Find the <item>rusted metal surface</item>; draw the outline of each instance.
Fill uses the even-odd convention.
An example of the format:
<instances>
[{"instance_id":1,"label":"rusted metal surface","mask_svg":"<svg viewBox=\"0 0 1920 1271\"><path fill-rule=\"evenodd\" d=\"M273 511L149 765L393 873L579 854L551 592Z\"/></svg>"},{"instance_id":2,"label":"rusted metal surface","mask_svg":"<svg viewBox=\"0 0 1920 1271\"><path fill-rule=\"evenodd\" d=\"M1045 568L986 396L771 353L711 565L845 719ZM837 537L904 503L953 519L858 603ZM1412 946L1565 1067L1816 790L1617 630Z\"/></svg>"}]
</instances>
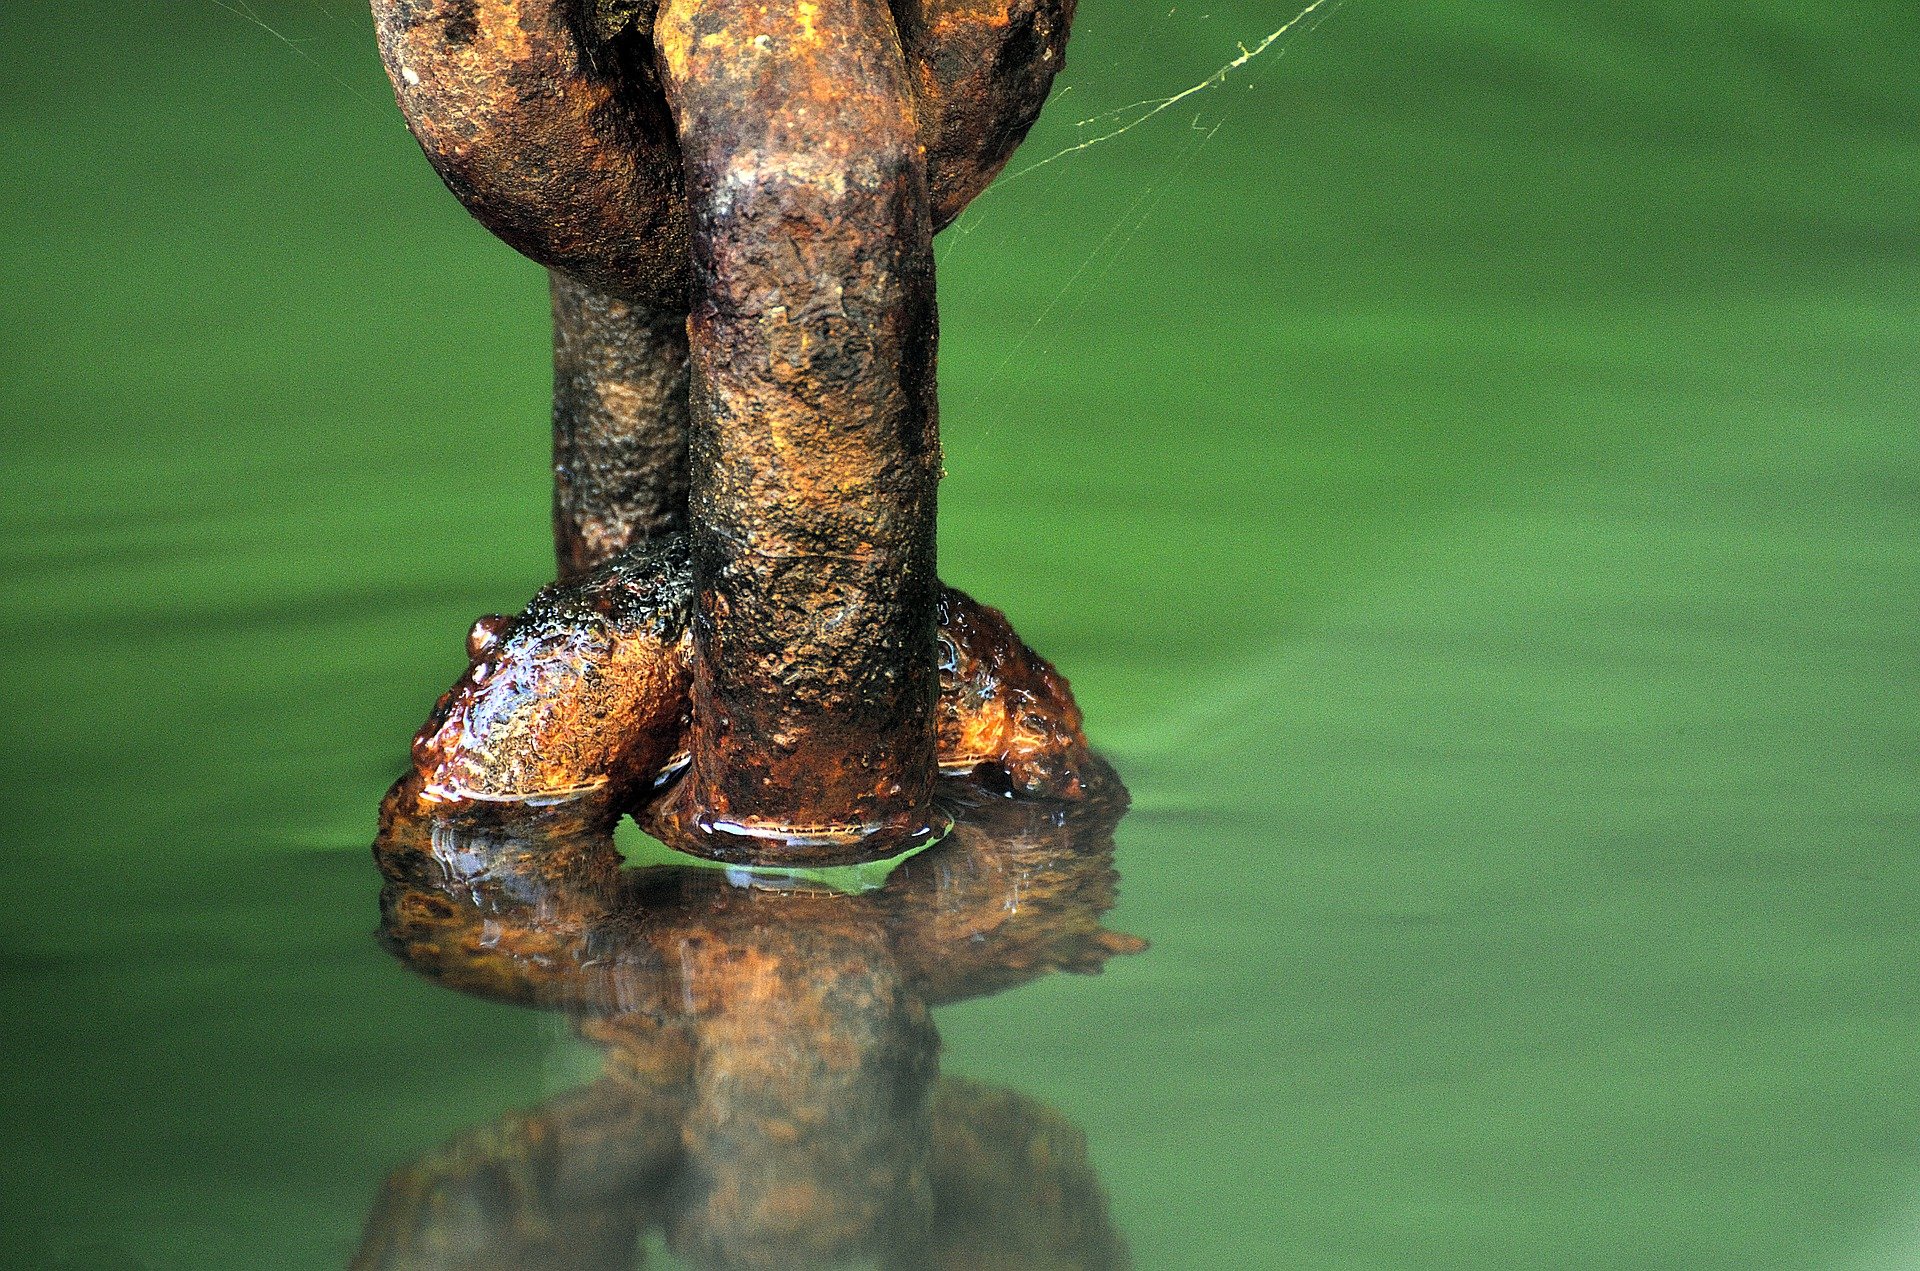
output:
<instances>
[{"instance_id":1,"label":"rusted metal surface","mask_svg":"<svg viewBox=\"0 0 1920 1271\"><path fill-rule=\"evenodd\" d=\"M484 618L468 641L469 669L440 701L414 744L419 788L438 804L540 802L596 790L617 810L631 809L652 824L646 805L655 790L683 769L690 743L694 589L684 536L672 536L647 549L633 549L606 562L578 581L545 588L520 616ZM1064 676L1021 642L1001 613L945 587L935 608L940 687L935 709L937 762L941 770L990 793L1056 800L1080 799L1092 761L1081 733L1081 717Z\"/></svg>"},{"instance_id":2,"label":"rusted metal surface","mask_svg":"<svg viewBox=\"0 0 1920 1271\"><path fill-rule=\"evenodd\" d=\"M482 620L468 644L470 667L440 700L413 743L413 760L424 798L440 804L550 801L590 792L623 806L648 793L683 742L691 676L692 581L683 536L675 536L639 558L643 568L620 556L569 584L556 584L542 590L521 614L510 620Z\"/></svg>"},{"instance_id":3,"label":"rusted metal surface","mask_svg":"<svg viewBox=\"0 0 1920 1271\"><path fill-rule=\"evenodd\" d=\"M894 0L893 9L920 105L920 131L927 148L930 195L936 228L949 225L1000 171L1038 116L1063 61L1076 0Z\"/></svg>"},{"instance_id":4,"label":"rusted metal surface","mask_svg":"<svg viewBox=\"0 0 1920 1271\"><path fill-rule=\"evenodd\" d=\"M554 530L559 579L571 581L628 547L646 544L687 527L688 360L685 315L603 293L555 271L551 277L554 329Z\"/></svg>"},{"instance_id":5,"label":"rusted metal surface","mask_svg":"<svg viewBox=\"0 0 1920 1271\"><path fill-rule=\"evenodd\" d=\"M607 293L669 309L684 308L690 279L689 232L676 139L657 80L650 39L658 0L372 0L383 60L410 128L449 189L488 228L521 253ZM936 226L948 224L998 172L1037 116L1063 60L1074 0L901 0L894 6L899 40L911 68Z\"/></svg>"},{"instance_id":6,"label":"rusted metal surface","mask_svg":"<svg viewBox=\"0 0 1920 1271\"><path fill-rule=\"evenodd\" d=\"M409 125L448 186L489 229L552 270L555 325L555 544L561 582L596 580L586 593L522 616L443 702L415 750L425 788L445 801L549 798L587 782L630 805L676 844L716 858L849 860L889 855L939 832L935 777L962 776L995 793L1073 797L1086 746L1066 686L991 612L942 595L935 574L935 494L940 468L934 375L937 324L930 238L993 178L1033 121L1063 60L1073 0L567 0L373 0L382 53ZM692 647L630 593L658 582L595 567L684 528L691 540ZM651 782L685 750L685 775L658 801ZM968 672L940 663L967 624Z\"/></svg>"},{"instance_id":7,"label":"rusted metal surface","mask_svg":"<svg viewBox=\"0 0 1920 1271\"><path fill-rule=\"evenodd\" d=\"M1090 796L1060 812L1038 804L998 800L968 810L948 843L899 867L880 890L861 896L734 886L721 871L656 868L611 875L612 846L604 826L572 807L472 809L453 821L424 815L402 788L390 799L375 853L385 877L382 934L408 967L450 988L567 1013L582 1036L604 1048L602 1075L581 1089L457 1138L389 1177L373 1210L356 1268L629 1266L634 1238L654 1226L690 1265L713 1268L842 1266L855 1259L900 1268L1011 1266L1118 1268L1127 1262L1080 1132L1055 1113L1013 1092L940 1077L930 1006L1009 988L1056 970L1090 972L1144 944L1100 925L1118 896L1112 839L1126 796L1098 764L1086 774Z\"/></svg>"},{"instance_id":8,"label":"rusted metal surface","mask_svg":"<svg viewBox=\"0 0 1920 1271\"><path fill-rule=\"evenodd\" d=\"M691 528L697 607L691 766L666 817L711 855L752 857L775 847L885 856L934 829L935 498L940 462L933 385L936 328L925 170L905 61L883 0L828 0L802 6L751 0L668 0L654 22L663 80L680 133L694 227L696 284L688 331L692 358Z\"/></svg>"},{"instance_id":9,"label":"rusted metal surface","mask_svg":"<svg viewBox=\"0 0 1920 1271\"><path fill-rule=\"evenodd\" d=\"M1021 641L1001 611L982 605L955 589L943 588L937 611L940 682L936 741L941 772L970 779L991 793L1055 799L1080 798L1090 760L1082 728L1082 716L1064 676Z\"/></svg>"},{"instance_id":10,"label":"rusted metal surface","mask_svg":"<svg viewBox=\"0 0 1920 1271\"><path fill-rule=\"evenodd\" d=\"M372 0L381 53L407 124L446 184L476 218L516 250L602 291L669 308L680 307L690 246L673 129L655 86L644 38L633 33L617 6L553 0Z\"/></svg>"}]
</instances>

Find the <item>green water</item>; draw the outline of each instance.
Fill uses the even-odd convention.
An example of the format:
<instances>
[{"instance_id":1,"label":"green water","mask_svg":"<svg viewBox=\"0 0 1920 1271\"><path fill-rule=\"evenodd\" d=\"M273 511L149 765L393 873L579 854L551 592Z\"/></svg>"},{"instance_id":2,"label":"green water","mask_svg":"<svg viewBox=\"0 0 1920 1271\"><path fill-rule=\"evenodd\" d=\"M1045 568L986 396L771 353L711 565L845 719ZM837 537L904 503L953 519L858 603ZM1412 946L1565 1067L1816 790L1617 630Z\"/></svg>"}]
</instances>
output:
<instances>
[{"instance_id":1,"label":"green water","mask_svg":"<svg viewBox=\"0 0 1920 1271\"><path fill-rule=\"evenodd\" d=\"M1137 804L1119 832L1120 928L1151 938L1151 953L939 1011L946 1072L1013 1087L1079 1124L1139 1267L1904 1267L1920 1265L1920 648L1920 9L1891 1L1814 9L1766 0L1571 4L1349 0L1321 24L1140 127L1005 184L943 239L943 575L1006 611L1066 672ZM553 1017L455 995L408 975L374 945L373 808L480 612L515 608L546 578L545 317L540 272L490 241L439 187L389 107L362 14L346 0L252 0L267 29L209 0L0 6L0 260L7 744L3 1252L22 1268L340 1267L385 1173L456 1133L581 1081L591 1056ZM1015 168L1104 129L1074 121L1194 84L1291 14L1247 0L1188 11L1087 0L1060 97Z\"/></svg>"}]
</instances>

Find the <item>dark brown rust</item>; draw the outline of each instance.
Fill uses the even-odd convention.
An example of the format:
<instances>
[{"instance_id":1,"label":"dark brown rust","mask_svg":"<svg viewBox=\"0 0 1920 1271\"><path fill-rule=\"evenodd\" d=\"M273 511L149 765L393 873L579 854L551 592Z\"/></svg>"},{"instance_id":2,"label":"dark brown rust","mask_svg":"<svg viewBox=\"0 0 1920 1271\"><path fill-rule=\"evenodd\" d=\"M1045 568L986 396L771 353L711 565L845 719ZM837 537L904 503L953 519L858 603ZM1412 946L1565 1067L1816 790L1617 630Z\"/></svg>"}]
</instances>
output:
<instances>
[{"instance_id":1,"label":"dark brown rust","mask_svg":"<svg viewBox=\"0 0 1920 1271\"><path fill-rule=\"evenodd\" d=\"M689 326L692 372L691 514L696 611L691 766L661 818L702 853L735 860L813 854L845 860L890 855L935 833L935 496L940 464L934 391L936 323L925 167L905 61L883 0L774 4L761 0L668 0L654 21L662 79L679 132L694 230L696 283Z\"/></svg>"},{"instance_id":2,"label":"dark brown rust","mask_svg":"<svg viewBox=\"0 0 1920 1271\"><path fill-rule=\"evenodd\" d=\"M690 708L693 590L684 536L672 536L650 547L621 553L574 583L549 586L518 617L482 619L468 639L469 669L441 699L414 745L419 790L441 805L547 802L596 790L613 807L653 820L642 805L684 764ZM936 756L941 771L992 793L1055 800L1079 799L1090 760L1070 687L1052 666L1023 644L1000 613L949 587L937 603L940 692L936 708Z\"/></svg>"},{"instance_id":3,"label":"dark brown rust","mask_svg":"<svg viewBox=\"0 0 1920 1271\"><path fill-rule=\"evenodd\" d=\"M926 144L930 194L936 228L946 227L991 182L1026 135L1047 98L1053 78L1062 67L1076 0L894 0L893 8L920 104L921 134Z\"/></svg>"},{"instance_id":4,"label":"dark brown rust","mask_svg":"<svg viewBox=\"0 0 1920 1271\"><path fill-rule=\"evenodd\" d=\"M690 1265L714 1268L845 1266L850 1258L889 1268L1035 1267L1120 1268L1127 1262L1080 1132L1054 1112L1011 1092L939 1076L930 1006L1007 989L1057 970L1092 972L1143 942L1100 926L1118 896L1112 838L1126 795L1098 764L1087 773L1089 797L1064 811L1005 800L969 809L947 842L897 868L880 890L861 896L734 886L721 871L654 868L607 876L612 849L604 826L563 805L534 814L497 808L450 820L426 816L397 790L374 851L386 878L382 934L408 967L456 990L566 1012L582 1035L605 1049L603 1074L583 1088L459 1138L390 1176L369 1221L356 1268L629 1267L634 1239L655 1225Z\"/></svg>"},{"instance_id":5,"label":"dark brown rust","mask_svg":"<svg viewBox=\"0 0 1920 1271\"><path fill-rule=\"evenodd\" d=\"M628 547L647 544L686 527L688 410L686 322L683 314L613 297L555 272L551 276L554 326L554 532L560 580L573 580Z\"/></svg>"},{"instance_id":6,"label":"dark brown rust","mask_svg":"<svg viewBox=\"0 0 1920 1271\"><path fill-rule=\"evenodd\" d=\"M645 48L644 34L622 30L621 15L611 6L587 12L568 0L371 0L382 56L408 125L445 183L475 217L516 250L602 291L669 308L682 305L690 243L673 130L650 78L649 58L623 56L623 49Z\"/></svg>"},{"instance_id":7,"label":"dark brown rust","mask_svg":"<svg viewBox=\"0 0 1920 1271\"><path fill-rule=\"evenodd\" d=\"M518 251L610 294L668 309L685 309L689 279L687 218L674 137L654 75L648 41L656 0L372 0L383 57L408 124L446 184L480 221ZM919 105L936 229L950 222L996 175L1036 118L1063 59L1074 0L898 0L895 10Z\"/></svg>"}]
</instances>

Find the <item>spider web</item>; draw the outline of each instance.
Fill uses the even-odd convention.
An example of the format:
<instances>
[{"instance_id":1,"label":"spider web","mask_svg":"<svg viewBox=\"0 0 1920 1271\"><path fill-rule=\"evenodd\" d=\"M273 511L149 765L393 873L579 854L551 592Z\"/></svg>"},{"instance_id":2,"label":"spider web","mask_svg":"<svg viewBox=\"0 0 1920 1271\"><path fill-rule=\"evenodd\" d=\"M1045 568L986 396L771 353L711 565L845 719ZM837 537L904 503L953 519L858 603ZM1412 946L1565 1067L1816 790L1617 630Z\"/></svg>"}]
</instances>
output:
<instances>
[{"instance_id":1,"label":"spider web","mask_svg":"<svg viewBox=\"0 0 1920 1271\"><path fill-rule=\"evenodd\" d=\"M974 201L938 244L937 263L944 267L994 217L990 197L1034 174L1045 172L1053 179L1032 193L1036 199L1062 203L1056 183L1074 167L1062 162L1114 141L1167 116L1164 125L1186 118L1188 135L1150 174L1124 209L1109 224L962 407L962 417L975 419L991 400L1007 400L1012 379L1025 379L1015 365L1024 358L1028 367L1045 365L1054 348L1050 339L1036 345L1052 323L1063 330L1099 291L1101 284L1155 214L1169 191L1180 186L1206 147L1234 118L1239 103L1215 92L1242 80L1249 91L1257 86L1253 77L1267 64L1285 55L1291 38L1309 33L1341 7L1345 0L1313 0L1255 42L1236 42L1236 54L1200 80L1169 94L1133 101L1082 117L1072 124L1073 132L1085 134L1031 162L1012 168ZM1164 31L1147 25L1129 60L1137 63ZM1080 81L1058 87L1047 105L1052 110L1075 93ZM1179 9L1168 10L1166 21L1176 20ZM1085 82L1098 82L1098 70Z\"/></svg>"}]
</instances>

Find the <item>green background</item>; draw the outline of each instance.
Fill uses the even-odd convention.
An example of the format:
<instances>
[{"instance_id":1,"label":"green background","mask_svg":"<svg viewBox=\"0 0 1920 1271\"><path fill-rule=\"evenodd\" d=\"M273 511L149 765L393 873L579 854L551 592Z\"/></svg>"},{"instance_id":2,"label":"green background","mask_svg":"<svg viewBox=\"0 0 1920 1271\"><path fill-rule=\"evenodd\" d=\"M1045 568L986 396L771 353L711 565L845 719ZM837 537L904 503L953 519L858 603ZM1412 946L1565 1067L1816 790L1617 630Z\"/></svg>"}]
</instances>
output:
<instances>
[{"instance_id":1,"label":"green background","mask_svg":"<svg viewBox=\"0 0 1920 1271\"><path fill-rule=\"evenodd\" d=\"M1007 612L1065 671L1138 802L1120 834L1123 926L1156 946L1094 980L1058 979L942 1013L948 1070L1018 1086L1082 1124L1140 1267L1920 1267L1920 648L1920 7L1899 3L1347 0L1226 79L1127 132L1002 184L942 239L943 574ZM372 810L479 612L516 608L547 577L546 320L541 272L488 238L440 187L392 110L364 14L344 0L0 4L0 358L4 419L5 987L3 1242L12 1266L176 1268L340 1266L382 1173L452 1133L577 1080L583 1057L555 1022L415 982L373 946ZM1188 8L1087 0L1058 97L1012 167L1019 170L1137 114L1075 122L1194 85L1292 14L1245 0Z\"/></svg>"}]
</instances>

